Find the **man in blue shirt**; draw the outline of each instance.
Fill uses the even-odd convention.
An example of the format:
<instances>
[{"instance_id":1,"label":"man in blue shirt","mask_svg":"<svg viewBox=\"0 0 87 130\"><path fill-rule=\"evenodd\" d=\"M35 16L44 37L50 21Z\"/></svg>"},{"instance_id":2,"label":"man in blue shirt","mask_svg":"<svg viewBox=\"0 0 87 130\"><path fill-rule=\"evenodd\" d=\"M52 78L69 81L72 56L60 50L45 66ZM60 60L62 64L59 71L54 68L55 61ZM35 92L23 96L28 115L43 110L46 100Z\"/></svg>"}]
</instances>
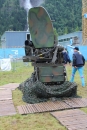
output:
<instances>
[{"instance_id":1,"label":"man in blue shirt","mask_svg":"<svg viewBox=\"0 0 87 130\"><path fill-rule=\"evenodd\" d=\"M74 81L74 77L77 70L79 71L77 72L79 72L82 84L82 87L85 87L85 84L83 72L83 67L85 64L85 59L83 55L79 52L79 48L77 47L75 47L74 50L72 62L72 73L70 82L73 82Z\"/></svg>"},{"instance_id":2,"label":"man in blue shirt","mask_svg":"<svg viewBox=\"0 0 87 130\"><path fill-rule=\"evenodd\" d=\"M65 48L62 52L63 56L63 62L66 66L67 63L71 64L71 62L70 58L66 49Z\"/></svg>"}]
</instances>

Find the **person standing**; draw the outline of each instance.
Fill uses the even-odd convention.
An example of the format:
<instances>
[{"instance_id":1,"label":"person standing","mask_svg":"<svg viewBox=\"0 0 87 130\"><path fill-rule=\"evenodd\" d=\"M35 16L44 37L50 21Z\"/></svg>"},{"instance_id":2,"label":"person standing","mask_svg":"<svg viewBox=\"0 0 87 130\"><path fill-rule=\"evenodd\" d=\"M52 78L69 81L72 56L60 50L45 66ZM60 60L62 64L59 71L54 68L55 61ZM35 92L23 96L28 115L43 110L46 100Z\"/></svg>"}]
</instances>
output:
<instances>
[{"instance_id":1,"label":"person standing","mask_svg":"<svg viewBox=\"0 0 87 130\"><path fill-rule=\"evenodd\" d=\"M72 36L70 39L70 44L72 47L73 41Z\"/></svg>"},{"instance_id":2,"label":"person standing","mask_svg":"<svg viewBox=\"0 0 87 130\"><path fill-rule=\"evenodd\" d=\"M75 47L74 50L72 62L72 73L71 77L70 82L73 82L74 81L74 77L77 70L78 70L79 74L81 79L82 87L85 87L85 83L83 71L83 67L85 64L85 60L84 56L80 53L79 52L79 48L77 47Z\"/></svg>"},{"instance_id":3,"label":"person standing","mask_svg":"<svg viewBox=\"0 0 87 130\"><path fill-rule=\"evenodd\" d=\"M67 71L67 67L66 66L68 62L70 66L71 65L71 61L67 51L65 47L64 50L62 52L63 59L63 63L65 67L66 79L68 81Z\"/></svg>"},{"instance_id":4,"label":"person standing","mask_svg":"<svg viewBox=\"0 0 87 130\"><path fill-rule=\"evenodd\" d=\"M71 66L71 61L67 51L64 47L64 50L62 51L63 57L63 63L66 65L68 62Z\"/></svg>"}]
</instances>

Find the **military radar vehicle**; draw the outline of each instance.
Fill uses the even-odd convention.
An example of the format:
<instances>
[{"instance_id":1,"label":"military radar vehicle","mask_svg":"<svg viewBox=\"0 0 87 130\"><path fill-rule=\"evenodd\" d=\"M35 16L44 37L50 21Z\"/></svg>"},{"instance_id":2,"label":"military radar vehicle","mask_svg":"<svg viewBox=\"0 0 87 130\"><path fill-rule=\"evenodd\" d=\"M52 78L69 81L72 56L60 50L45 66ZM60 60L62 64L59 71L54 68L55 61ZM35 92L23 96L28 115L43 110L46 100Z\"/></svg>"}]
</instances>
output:
<instances>
[{"instance_id":1,"label":"military radar vehicle","mask_svg":"<svg viewBox=\"0 0 87 130\"><path fill-rule=\"evenodd\" d=\"M31 76L31 77L27 79L27 80L20 84L19 89L21 89L23 93L23 100L28 103L35 103L39 102L46 101L53 97L57 99L58 98L75 96L77 91L77 86L75 83L71 83L68 81L67 80L67 76L65 67L63 63L63 59L62 52L64 48L63 46L59 45L57 40L56 39L54 34L52 22L49 15L46 10L42 7L34 7L29 10L28 18L29 24L29 29L31 37L32 40L26 40L25 43L25 56L23 57L23 61L26 62L31 62L34 67L34 71Z\"/></svg>"}]
</instances>

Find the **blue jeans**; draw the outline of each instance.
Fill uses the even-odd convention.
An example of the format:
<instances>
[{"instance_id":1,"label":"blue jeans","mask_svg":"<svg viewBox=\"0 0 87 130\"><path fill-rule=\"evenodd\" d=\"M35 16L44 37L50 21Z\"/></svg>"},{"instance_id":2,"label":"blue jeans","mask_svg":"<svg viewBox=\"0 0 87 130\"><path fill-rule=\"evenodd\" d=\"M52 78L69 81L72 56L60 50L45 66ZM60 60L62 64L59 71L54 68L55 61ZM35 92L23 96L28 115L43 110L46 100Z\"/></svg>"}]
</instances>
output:
<instances>
[{"instance_id":1,"label":"blue jeans","mask_svg":"<svg viewBox=\"0 0 87 130\"><path fill-rule=\"evenodd\" d=\"M72 73L71 77L70 82L73 82L74 81L74 77L77 70L78 70L81 80L83 88L85 85L85 84L83 72L83 67L76 67L78 68L72 67Z\"/></svg>"}]
</instances>

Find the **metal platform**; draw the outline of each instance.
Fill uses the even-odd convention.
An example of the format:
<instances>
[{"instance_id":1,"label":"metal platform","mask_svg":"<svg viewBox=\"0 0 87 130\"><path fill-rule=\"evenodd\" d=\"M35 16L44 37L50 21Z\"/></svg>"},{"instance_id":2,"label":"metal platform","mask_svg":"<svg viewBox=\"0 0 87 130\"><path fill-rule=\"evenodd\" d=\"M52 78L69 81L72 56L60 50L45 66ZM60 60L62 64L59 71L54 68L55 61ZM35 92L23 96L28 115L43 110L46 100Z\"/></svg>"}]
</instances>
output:
<instances>
[{"instance_id":1,"label":"metal platform","mask_svg":"<svg viewBox=\"0 0 87 130\"><path fill-rule=\"evenodd\" d=\"M6 89L15 90L17 87L18 89L19 83L10 83L8 84L7 84L0 86L0 90L3 89L3 90Z\"/></svg>"},{"instance_id":2,"label":"metal platform","mask_svg":"<svg viewBox=\"0 0 87 130\"><path fill-rule=\"evenodd\" d=\"M1 90L0 91L0 101L7 100L12 100L12 94L11 90L4 89L6 90L3 89Z\"/></svg>"},{"instance_id":3,"label":"metal platform","mask_svg":"<svg viewBox=\"0 0 87 130\"><path fill-rule=\"evenodd\" d=\"M27 114L32 113L45 112L59 110L63 110L77 108L86 107L87 105L87 99L85 98L68 98L58 101L51 102L50 100L50 102L46 102L34 104L30 104L22 105L17 107L19 112L19 114Z\"/></svg>"},{"instance_id":4,"label":"metal platform","mask_svg":"<svg viewBox=\"0 0 87 130\"><path fill-rule=\"evenodd\" d=\"M16 83L11 83L1 86L0 87L0 116L7 116L16 114L16 112L12 99L12 90L14 90L20 85Z\"/></svg>"},{"instance_id":5,"label":"metal platform","mask_svg":"<svg viewBox=\"0 0 87 130\"><path fill-rule=\"evenodd\" d=\"M72 110L68 110L57 112L59 111L55 112L51 112L52 115L58 120L59 120L59 122L63 125L69 130L87 130L87 114L82 111L78 109L74 109Z\"/></svg>"},{"instance_id":6,"label":"metal platform","mask_svg":"<svg viewBox=\"0 0 87 130\"><path fill-rule=\"evenodd\" d=\"M1 86L0 87L0 101L11 100L12 100L12 90L14 90L20 85L17 83L11 83Z\"/></svg>"},{"instance_id":7,"label":"metal platform","mask_svg":"<svg viewBox=\"0 0 87 130\"><path fill-rule=\"evenodd\" d=\"M16 113L15 106L14 108L13 101L11 100L8 100L4 101L0 101L0 116L6 116L15 115Z\"/></svg>"}]
</instances>

